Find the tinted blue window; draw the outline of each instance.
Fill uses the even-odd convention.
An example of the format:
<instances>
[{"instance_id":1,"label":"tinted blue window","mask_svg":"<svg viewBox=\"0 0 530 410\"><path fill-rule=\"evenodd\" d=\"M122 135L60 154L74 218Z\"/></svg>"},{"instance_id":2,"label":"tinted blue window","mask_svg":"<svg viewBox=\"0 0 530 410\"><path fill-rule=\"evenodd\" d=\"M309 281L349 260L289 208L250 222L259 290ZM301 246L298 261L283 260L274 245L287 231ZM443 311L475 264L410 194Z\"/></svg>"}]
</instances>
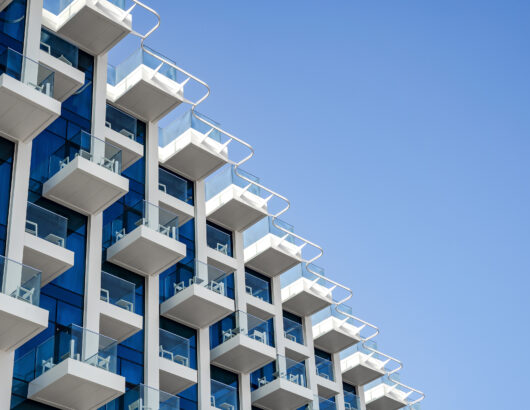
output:
<instances>
[{"instance_id":1,"label":"tinted blue window","mask_svg":"<svg viewBox=\"0 0 530 410\"><path fill-rule=\"evenodd\" d=\"M26 14L27 0L15 0L5 9L0 14L0 51L3 51L7 47L11 48L21 53L23 50L23 46L25 31Z\"/></svg>"},{"instance_id":2,"label":"tinted blue window","mask_svg":"<svg viewBox=\"0 0 530 410\"><path fill-rule=\"evenodd\" d=\"M5 251L7 231L7 226L9 210L10 196L14 148L14 144L0 137L0 254L5 256Z\"/></svg>"}]
</instances>

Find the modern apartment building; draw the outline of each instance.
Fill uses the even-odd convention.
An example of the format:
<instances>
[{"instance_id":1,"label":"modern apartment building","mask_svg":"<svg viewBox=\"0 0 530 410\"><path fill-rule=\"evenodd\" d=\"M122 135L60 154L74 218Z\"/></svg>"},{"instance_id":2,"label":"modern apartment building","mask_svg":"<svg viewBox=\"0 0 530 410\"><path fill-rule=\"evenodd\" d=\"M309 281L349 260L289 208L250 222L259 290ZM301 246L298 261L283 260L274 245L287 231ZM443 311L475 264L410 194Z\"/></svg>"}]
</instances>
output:
<instances>
[{"instance_id":1,"label":"modern apartment building","mask_svg":"<svg viewBox=\"0 0 530 410\"><path fill-rule=\"evenodd\" d=\"M146 36L134 32L136 12L157 13L137 0L0 0L0 310L0 409L213 409L338 409L379 410L416 409L424 394L398 381L399 361L378 350L374 338L380 330L354 315L345 298L350 289L326 277L315 262L321 248L296 234L292 226L278 218L288 206L288 201L239 167L251 157L252 147L196 111L209 92L207 84L142 44ZM114 67L108 64L108 52L127 35L138 35L138 49ZM182 111L160 128L159 121L177 111ZM236 159L234 152L249 152Z\"/></svg>"}]
</instances>

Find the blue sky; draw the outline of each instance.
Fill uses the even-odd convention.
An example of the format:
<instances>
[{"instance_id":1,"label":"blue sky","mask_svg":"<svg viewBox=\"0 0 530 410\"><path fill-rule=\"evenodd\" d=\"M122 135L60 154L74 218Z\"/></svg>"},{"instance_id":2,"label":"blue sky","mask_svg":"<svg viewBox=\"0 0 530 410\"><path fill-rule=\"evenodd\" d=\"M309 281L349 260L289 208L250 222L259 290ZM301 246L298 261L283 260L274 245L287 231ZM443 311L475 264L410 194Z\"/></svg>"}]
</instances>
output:
<instances>
[{"instance_id":1,"label":"blue sky","mask_svg":"<svg viewBox=\"0 0 530 410\"><path fill-rule=\"evenodd\" d=\"M291 198L293 206L284 219L295 225L297 232L322 245L326 252L320 263L328 275L354 288L352 304L355 314L380 326L379 348L405 361L402 380L427 392L424 408L432 410L522 408L521 395L528 387L529 288L530 252L529 183L530 131L530 47L530 2L524 1L345 1L192 1L145 0L162 14L162 25L149 44L210 84L214 92L199 110L220 122L224 128L253 144L257 154L244 168L262 178L263 183ZM131 39L113 54L113 59L126 48L134 47Z\"/></svg>"}]
</instances>

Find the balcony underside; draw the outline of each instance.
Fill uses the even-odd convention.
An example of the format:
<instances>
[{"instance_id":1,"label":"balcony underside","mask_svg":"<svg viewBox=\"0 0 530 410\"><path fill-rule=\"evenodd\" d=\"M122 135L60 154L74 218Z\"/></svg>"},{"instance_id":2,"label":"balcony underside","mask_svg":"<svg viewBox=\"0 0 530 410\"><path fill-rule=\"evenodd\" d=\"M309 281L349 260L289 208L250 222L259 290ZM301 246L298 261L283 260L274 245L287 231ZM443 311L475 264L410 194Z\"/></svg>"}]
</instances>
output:
<instances>
[{"instance_id":1,"label":"balcony underside","mask_svg":"<svg viewBox=\"0 0 530 410\"><path fill-rule=\"evenodd\" d=\"M235 305L233 300L229 298L200 285L194 284L179 292L175 295L161 304L161 315L175 321L180 322L197 329L210 326L227 316L235 310Z\"/></svg>"},{"instance_id":2,"label":"balcony underside","mask_svg":"<svg viewBox=\"0 0 530 410\"><path fill-rule=\"evenodd\" d=\"M105 139L112 144L118 148L122 150L122 170L126 169L132 165L141 158L143 157L144 153L144 148L141 144L122 134L108 127L105 127Z\"/></svg>"},{"instance_id":3,"label":"balcony underside","mask_svg":"<svg viewBox=\"0 0 530 410\"><path fill-rule=\"evenodd\" d=\"M335 395L339 394L342 389L337 383L322 376L317 374L316 379L318 391L318 395L323 398L328 399Z\"/></svg>"},{"instance_id":4,"label":"balcony underside","mask_svg":"<svg viewBox=\"0 0 530 410\"><path fill-rule=\"evenodd\" d=\"M106 336L116 340L120 343L143 329L143 318L139 315L109 303L103 301L99 301L100 307L100 333Z\"/></svg>"},{"instance_id":5,"label":"balcony underside","mask_svg":"<svg viewBox=\"0 0 530 410\"><path fill-rule=\"evenodd\" d=\"M334 320L334 318L327 318L323 326L313 326L314 345L318 348L332 354L340 352L359 342L360 340L358 333L354 327L346 323L340 324L341 320ZM352 328L350 330L344 330Z\"/></svg>"},{"instance_id":6,"label":"balcony underside","mask_svg":"<svg viewBox=\"0 0 530 410\"><path fill-rule=\"evenodd\" d=\"M170 195L165 192L159 190L159 206L172 212L178 216L178 223L180 227L187 222L194 218L194 206L189 204Z\"/></svg>"},{"instance_id":7,"label":"balcony underside","mask_svg":"<svg viewBox=\"0 0 530 410\"><path fill-rule=\"evenodd\" d=\"M357 351L356 353L341 361L342 375L343 380L351 385L362 386L375 380L385 374L384 368L384 364ZM372 361L374 362L372 366Z\"/></svg>"},{"instance_id":8,"label":"balcony underside","mask_svg":"<svg viewBox=\"0 0 530 410\"><path fill-rule=\"evenodd\" d=\"M54 99L63 102L71 96L85 84L85 74L81 71L61 60L51 55L43 50L39 50L39 62L53 71L54 71Z\"/></svg>"},{"instance_id":9,"label":"balcony underside","mask_svg":"<svg viewBox=\"0 0 530 410\"><path fill-rule=\"evenodd\" d=\"M308 359L311 355L310 351L308 347L288 339L284 339L285 349L285 356L297 362Z\"/></svg>"},{"instance_id":10,"label":"balcony underside","mask_svg":"<svg viewBox=\"0 0 530 410\"><path fill-rule=\"evenodd\" d=\"M74 252L26 232L24 238L23 263L27 265L34 267L42 272L41 281L41 285L43 286L55 279L74 265Z\"/></svg>"},{"instance_id":11,"label":"balcony underside","mask_svg":"<svg viewBox=\"0 0 530 410\"><path fill-rule=\"evenodd\" d=\"M245 265L252 269L257 271L266 276L272 278L277 276L295 266L301 262L301 257L299 249L294 244L286 243L279 245L280 239L274 235L269 234L247 247L244 252L245 256Z\"/></svg>"},{"instance_id":12,"label":"balcony underside","mask_svg":"<svg viewBox=\"0 0 530 410\"><path fill-rule=\"evenodd\" d=\"M29 399L62 409L72 409L87 410L100 408L125 392L125 378L115 374L85 363L67 358L29 383L28 394Z\"/></svg>"},{"instance_id":13,"label":"balcony underside","mask_svg":"<svg viewBox=\"0 0 530 410\"><path fill-rule=\"evenodd\" d=\"M282 289L282 301L283 309L302 317L310 316L332 304L331 294L328 289L305 278L301 278Z\"/></svg>"},{"instance_id":14,"label":"balcony underside","mask_svg":"<svg viewBox=\"0 0 530 410\"><path fill-rule=\"evenodd\" d=\"M389 391L391 386L380 385L368 390L365 394L366 406L367 410L396 410L401 409L407 405L406 401L400 397L400 395L394 391Z\"/></svg>"},{"instance_id":15,"label":"balcony underside","mask_svg":"<svg viewBox=\"0 0 530 410\"><path fill-rule=\"evenodd\" d=\"M248 293L246 297L247 301L247 312L252 315L266 321L273 317L276 314L274 305L256 297L249 295Z\"/></svg>"},{"instance_id":16,"label":"balcony underside","mask_svg":"<svg viewBox=\"0 0 530 410\"><path fill-rule=\"evenodd\" d=\"M211 362L216 365L238 373L250 373L262 367L276 359L276 349L272 347L244 335L238 334L213 349L210 354Z\"/></svg>"},{"instance_id":17,"label":"balcony underside","mask_svg":"<svg viewBox=\"0 0 530 410\"><path fill-rule=\"evenodd\" d=\"M48 311L21 300L16 299L0 292L0 351L13 351L22 345L36 335L47 328L48 324Z\"/></svg>"},{"instance_id":18,"label":"balcony underside","mask_svg":"<svg viewBox=\"0 0 530 410\"><path fill-rule=\"evenodd\" d=\"M160 358L159 365L160 389L173 395L175 395L197 383L198 380L197 371L188 367L165 358Z\"/></svg>"},{"instance_id":19,"label":"balcony underside","mask_svg":"<svg viewBox=\"0 0 530 410\"><path fill-rule=\"evenodd\" d=\"M173 265L186 256L186 246L182 243L148 227L141 225L126 235L107 249L107 261L132 271L143 276L151 276L159 274Z\"/></svg>"},{"instance_id":20,"label":"balcony underside","mask_svg":"<svg viewBox=\"0 0 530 410\"><path fill-rule=\"evenodd\" d=\"M307 388L280 378L281 379L276 379L252 392L252 403L257 406L270 410L292 410L297 409L309 403L313 400L313 392Z\"/></svg>"},{"instance_id":21,"label":"balcony underside","mask_svg":"<svg viewBox=\"0 0 530 410\"><path fill-rule=\"evenodd\" d=\"M77 156L48 180L44 183L43 190L43 196L55 202L85 215L93 215L101 212L128 192L129 188L129 183L128 179L80 156Z\"/></svg>"},{"instance_id":22,"label":"balcony underside","mask_svg":"<svg viewBox=\"0 0 530 410\"><path fill-rule=\"evenodd\" d=\"M18 142L26 142L30 141L34 138L56 119L61 115L61 103L58 101L11 77L3 73L0 77L0 134L13 141Z\"/></svg>"}]
</instances>

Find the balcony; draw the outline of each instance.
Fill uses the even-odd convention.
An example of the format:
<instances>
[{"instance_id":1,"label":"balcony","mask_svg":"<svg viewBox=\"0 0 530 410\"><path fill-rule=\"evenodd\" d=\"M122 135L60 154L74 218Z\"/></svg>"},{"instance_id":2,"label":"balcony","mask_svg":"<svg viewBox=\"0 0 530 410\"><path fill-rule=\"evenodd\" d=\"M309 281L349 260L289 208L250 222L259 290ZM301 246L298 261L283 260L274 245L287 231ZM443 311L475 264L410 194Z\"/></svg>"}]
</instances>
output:
<instances>
[{"instance_id":1,"label":"balcony","mask_svg":"<svg viewBox=\"0 0 530 410\"><path fill-rule=\"evenodd\" d=\"M164 209L158 207L146 201L142 200L134 205L125 209L124 213L107 224L104 229L104 241L111 244L107 249L107 261L115 264L143 276L150 276L157 275L176 263L186 256L186 246L178 240L178 216Z\"/></svg>"},{"instance_id":2,"label":"balcony","mask_svg":"<svg viewBox=\"0 0 530 410\"><path fill-rule=\"evenodd\" d=\"M210 402L211 408L216 409L229 410L233 410L237 409L238 403L238 393L236 388L232 386L213 380L211 380L211 393Z\"/></svg>"},{"instance_id":3,"label":"balcony","mask_svg":"<svg viewBox=\"0 0 530 410\"><path fill-rule=\"evenodd\" d=\"M377 348L374 342L369 341L364 343L358 343L346 351L341 353L341 365L342 377L345 382L357 386L362 386L375 380L383 376L386 372L385 367L390 360L386 357L376 352Z\"/></svg>"},{"instance_id":4,"label":"balcony","mask_svg":"<svg viewBox=\"0 0 530 410\"><path fill-rule=\"evenodd\" d=\"M28 203L24 239L23 262L28 265L34 267L42 272L41 281L42 287L50 282L69 269L74 265L74 253L66 248L67 226L68 222L67 219L53 212L32 203Z\"/></svg>"},{"instance_id":5,"label":"balcony","mask_svg":"<svg viewBox=\"0 0 530 410\"><path fill-rule=\"evenodd\" d=\"M321 276L325 275L323 269L311 264L308 271L305 262L292 268L281 276L281 290L283 309L302 317L310 316L323 309L330 306L333 302L332 296L332 292L335 287L325 280L320 278L311 272L310 270L318 272Z\"/></svg>"},{"instance_id":6,"label":"balcony","mask_svg":"<svg viewBox=\"0 0 530 410\"><path fill-rule=\"evenodd\" d=\"M63 102L71 96L85 84L85 74L78 69L78 59L79 49L48 31L43 28L41 35L39 57L39 62L54 72L54 84L53 95L56 100Z\"/></svg>"},{"instance_id":7,"label":"balcony","mask_svg":"<svg viewBox=\"0 0 530 410\"><path fill-rule=\"evenodd\" d=\"M318 355L315 355L315 359L316 371L317 377L316 378L319 396L323 397L327 399L338 394L342 391L342 386L335 382L333 363L329 360Z\"/></svg>"},{"instance_id":8,"label":"balcony","mask_svg":"<svg viewBox=\"0 0 530 410\"><path fill-rule=\"evenodd\" d=\"M122 170L126 169L143 157L144 153L143 138L138 135L137 124L137 120L129 115L108 104L106 105L105 135L105 139L111 143L122 151Z\"/></svg>"},{"instance_id":9,"label":"balcony","mask_svg":"<svg viewBox=\"0 0 530 410\"><path fill-rule=\"evenodd\" d=\"M100 332L106 336L116 340L120 343L143 329L143 317L135 313L135 284L106 272L102 271L101 276L100 307Z\"/></svg>"},{"instance_id":10,"label":"balcony","mask_svg":"<svg viewBox=\"0 0 530 410\"><path fill-rule=\"evenodd\" d=\"M0 256L0 351L13 351L42 331L48 327L48 311L39 307L41 280L40 272L30 267Z\"/></svg>"},{"instance_id":11,"label":"balcony","mask_svg":"<svg viewBox=\"0 0 530 410\"><path fill-rule=\"evenodd\" d=\"M263 219L244 232L244 258L246 266L270 278L274 277L292 268L301 262L302 258L302 249L303 245L298 245L295 237L285 232L278 228L278 225L288 231L293 232L293 227L277 218L273 223L273 218L269 217Z\"/></svg>"},{"instance_id":12,"label":"balcony","mask_svg":"<svg viewBox=\"0 0 530 410\"><path fill-rule=\"evenodd\" d=\"M407 406L409 403L409 397L413 392L405 389L387 376L383 376L365 386L365 401L367 410L397 410ZM396 381L399 377L399 375L395 374L391 376Z\"/></svg>"},{"instance_id":13,"label":"balcony","mask_svg":"<svg viewBox=\"0 0 530 410\"><path fill-rule=\"evenodd\" d=\"M169 113L184 101L184 87L187 80L178 81L177 70L166 63L146 52L140 48L119 65L115 66L109 65L107 79L107 99L114 105L147 122L155 122Z\"/></svg>"},{"instance_id":14,"label":"balcony","mask_svg":"<svg viewBox=\"0 0 530 410\"><path fill-rule=\"evenodd\" d=\"M298 362L308 359L311 355L308 347L304 343L304 332L302 324L283 316L284 344L287 357Z\"/></svg>"},{"instance_id":15,"label":"balcony","mask_svg":"<svg viewBox=\"0 0 530 410\"><path fill-rule=\"evenodd\" d=\"M196 329L207 327L217 322L235 311L234 302L228 295L228 287L226 279L228 274L210 265L197 261L192 261L189 265L177 266L177 272L166 277L164 283L163 302L160 308L161 315L175 321L183 323Z\"/></svg>"},{"instance_id":16,"label":"balcony","mask_svg":"<svg viewBox=\"0 0 530 410\"><path fill-rule=\"evenodd\" d=\"M223 143L223 138L222 134L204 122L202 118L216 125L213 121L196 112L188 111L169 125L159 130L159 160L162 165L171 170L180 174L193 181L203 179L217 170L228 162L228 152L227 143Z\"/></svg>"},{"instance_id":17,"label":"balcony","mask_svg":"<svg viewBox=\"0 0 530 410\"><path fill-rule=\"evenodd\" d=\"M337 405L335 402L335 401L328 399L319 396L318 398L319 406L319 410L337 410Z\"/></svg>"},{"instance_id":18,"label":"balcony","mask_svg":"<svg viewBox=\"0 0 530 410\"><path fill-rule=\"evenodd\" d=\"M81 402L84 409L91 409L100 407L111 401L125 392L125 378L116 374L117 366L117 345L116 341L72 324L68 329L56 333L36 348L35 379L28 384L28 398L47 405L60 408L79 408Z\"/></svg>"},{"instance_id":19,"label":"balcony","mask_svg":"<svg viewBox=\"0 0 530 410\"><path fill-rule=\"evenodd\" d=\"M275 308L271 301L271 293L269 281L260 278L257 273L246 269L245 274L245 288L247 296L247 312L263 320L267 320L274 316L275 312Z\"/></svg>"},{"instance_id":20,"label":"balcony","mask_svg":"<svg viewBox=\"0 0 530 410\"><path fill-rule=\"evenodd\" d=\"M207 251L207 259L208 263L226 272L231 272L237 270L237 261L233 256L232 233L219 227L214 226L208 221L206 227Z\"/></svg>"},{"instance_id":21,"label":"balcony","mask_svg":"<svg viewBox=\"0 0 530 410\"><path fill-rule=\"evenodd\" d=\"M271 377L265 376L258 380L259 387L252 392L252 401L253 405L270 409L281 410L287 410L296 409L313 402L313 393L311 389L307 388L307 383L305 365L303 362L297 362L279 355L276 362L276 370Z\"/></svg>"},{"instance_id":22,"label":"balcony","mask_svg":"<svg viewBox=\"0 0 530 410\"><path fill-rule=\"evenodd\" d=\"M176 214L179 220L179 226L184 224L194 218L193 193L193 185L186 180L176 175L161 168L159 168L159 201L161 206Z\"/></svg>"},{"instance_id":23,"label":"balcony","mask_svg":"<svg viewBox=\"0 0 530 410\"><path fill-rule=\"evenodd\" d=\"M45 0L42 16L42 24L62 37L75 44L89 53L96 56L107 52L132 31L132 17L129 11L125 9L125 0L73 0L55 1Z\"/></svg>"},{"instance_id":24,"label":"balcony","mask_svg":"<svg viewBox=\"0 0 530 410\"><path fill-rule=\"evenodd\" d=\"M345 410L359 410L361 409L359 397L353 393L344 391L344 398Z\"/></svg>"},{"instance_id":25,"label":"balcony","mask_svg":"<svg viewBox=\"0 0 530 410\"><path fill-rule=\"evenodd\" d=\"M238 169L236 174L235 167L229 166L224 168L206 180L206 215L209 220L231 231L242 231L254 224L267 215L267 204L270 199L264 197L266 193L254 183L244 179L239 175L242 175L249 180L260 183L257 177Z\"/></svg>"},{"instance_id":26,"label":"balcony","mask_svg":"<svg viewBox=\"0 0 530 410\"><path fill-rule=\"evenodd\" d=\"M128 192L129 186L129 181L121 175L121 152L118 148L81 130L76 136L68 140L51 155L49 162L49 179L43 184L43 196L55 202L85 215L93 215L101 212Z\"/></svg>"},{"instance_id":27,"label":"balcony","mask_svg":"<svg viewBox=\"0 0 530 410\"><path fill-rule=\"evenodd\" d=\"M156 410L154 409L163 410L180 410L180 398L166 392L155 389L142 384L141 384L127 391L123 397L123 407L119 407L120 410Z\"/></svg>"},{"instance_id":28,"label":"balcony","mask_svg":"<svg viewBox=\"0 0 530 410\"><path fill-rule=\"evenodd\" d=\"M34 61L11 49L7 48L0 55L0 134L15 142L29 142L61 115L61 103L53 98L54 92L54 72L45 66Z\"/></svg>"},{"instance_id":29,"label":"balcony","mask_svg":"<svg viewBox=\"0 0 530 410\"><path fill-rule=\"evenodd\" d=\"M159 363L160 381L160 386L163 390L172 394L176 394L197 383L197 370L191 369L191 363L190 344L189 340L165 330L159 329L159 353L160 359Z\"/></svg>"},{"instance_id":30,"label":"balcony","mask_svg":"<svg viewBox=\"0 0 530 410\"><path fill-rule=\"evenodd\" d=\"M262 367L276 359L276 350L273 346L273 342L268 322L241 311L237 311L219 323L218 332L211 341L213 347L210 353L211 362L216 365L226 368L237 373L249 373Z\"/></svg>"},{"instance_id":31,"label":"balcony","mask_svg":"<svg viewBox=\"0 0 530 410\"><path fill-rule=\"evenodd\" d=\"M315 347L332 354L340 352L357 343L361 340L361 331L366 325L358 325L355 320L337 311L333 305L313 315L312 319L313 325L313 335ZM344 311L348 310L351 315L351 308L343 305L339 308Z\"/></svg>"}]
</instances>

